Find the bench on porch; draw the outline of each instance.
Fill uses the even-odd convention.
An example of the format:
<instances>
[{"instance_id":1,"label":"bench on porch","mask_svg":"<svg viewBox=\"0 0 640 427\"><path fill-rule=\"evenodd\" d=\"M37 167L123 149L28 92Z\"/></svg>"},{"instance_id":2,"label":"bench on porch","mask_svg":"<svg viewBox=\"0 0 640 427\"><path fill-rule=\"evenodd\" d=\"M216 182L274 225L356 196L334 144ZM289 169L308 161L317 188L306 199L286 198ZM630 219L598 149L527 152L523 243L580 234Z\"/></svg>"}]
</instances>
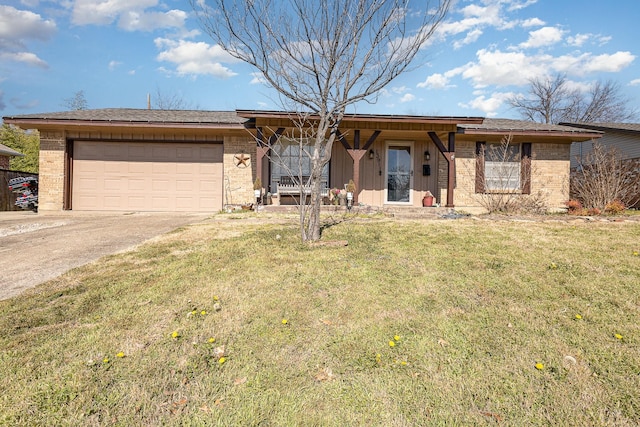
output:
<instances>
[{"instance_id":1,"label":"bench on porch","mask_svg":"<svg viewBox=\"0 0 640 427\"><path fill-rule=\"evenodd\" d=\"M288 195L293 196L300 195L301 189L298 179L300 177L282 176L276 182L276 193L279 195ZM308 176L301 176L303 185L302 190L306 196L311 194L311 186L308 184L309 178ZM323 179L321 185L321 197L328 197L329 193L329 190L327 181Z\"/></svg>"}]
</instances>

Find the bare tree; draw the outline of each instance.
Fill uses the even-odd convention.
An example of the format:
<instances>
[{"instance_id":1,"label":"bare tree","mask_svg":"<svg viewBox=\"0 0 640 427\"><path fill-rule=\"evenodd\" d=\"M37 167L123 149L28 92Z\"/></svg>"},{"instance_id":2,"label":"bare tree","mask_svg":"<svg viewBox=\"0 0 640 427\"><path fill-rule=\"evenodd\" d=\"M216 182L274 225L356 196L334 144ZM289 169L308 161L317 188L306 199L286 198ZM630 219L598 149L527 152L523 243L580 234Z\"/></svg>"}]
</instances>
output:
<instances>
[{"instance_id":1,"label":"bare tree","mask_svg":"<svg viewBox=\"0 0 640 427\"><path fill-rule=\"evenodd\" d=\"M633 206L640 201L640 163L636 160L627 160L613 147L606 148L598 142L594 142L592 149L580 162L577 170L572 173L571 182L571 197L580 200L585 208L605 211L608 205L615 201L620 201L625 207Z\"/></svg>"},{"instance_id":2,"label":"bare tree","mask_svg":"<svg viewBox=\"0 0 640 427\"><path fill-rule=\"evenodd\" d=\"M74 96L69 98L64 99L62 106L70 110L84 110L88 109L88 103L85 97L84 90L79 91L75 92Z\"/></svg>"},{"instance_id":3,"label":"bare tree","mask_svg":"<svg viewBox=\"0 0 640 427\"><path fill-rule=\"evenodd\" d=\"M527 96L512 96L509 101L510 105L516 109L524 119L537 122L555 124L562 122L623 122L637 118L637 111L629 106L630 100L623 95L619 84L612 81L596 81L586 93L576 88L570 88L565 74L556 76L531 79Z\"/></svg>"},{"instance_id":4,"label":"bare tree","mask_svg":"<svg viewBox=\"0 0 640 427\"><path fill-rule=\"evenodd\" d=\"M164 92L158 87L156 87L155 96L154 96L151 104L154 109L165 110L189 110L198 109L198 106L190 102L185 100L181 94L173 92Z\"/></svg>"},{"instance_id":5,"label":"bare tree","mask_svg":"<svg viewBox=\"0 0 640 427\"><path fill-rule=\"evenodd\" d=\"M301 219L302 241L318 240L320 236L321 179L324 166L330 161L332 148L346 108L360 101L373 101L379 91L407 69L448 12L451 0L429 0L415 3L418 10L410 10L410 0L255 0L249 1L227 0L212 0L210 7L205 0L189 0L199 17L202 29L230 55L255 67L262 75L265 81L280 94L284 109L292 111L292 120L297 124L311 124L314 131L309 149L311 160L310 189L310 207Z\"/></svg>"}]
</instances>

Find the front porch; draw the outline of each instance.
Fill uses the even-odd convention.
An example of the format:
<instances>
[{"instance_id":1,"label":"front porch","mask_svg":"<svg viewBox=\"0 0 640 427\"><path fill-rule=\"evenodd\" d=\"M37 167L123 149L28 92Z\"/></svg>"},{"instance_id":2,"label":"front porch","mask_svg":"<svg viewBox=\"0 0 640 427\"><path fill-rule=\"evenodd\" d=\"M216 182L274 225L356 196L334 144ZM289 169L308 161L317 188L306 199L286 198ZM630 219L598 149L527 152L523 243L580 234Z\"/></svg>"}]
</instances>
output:
<instances>
[{"instance_id":1,"label":"front porch","mask_svg":"<svg viewBox=\"0 0 640 427\"><path fill-rule=\"evenodd\" d=\"M321 208L321 214L330 214L343 215L349 213L356 215L380 215L391 218L412 219L436 219L445 217L454 213L454 209L445 207L408 207L392 206L388 205L384 206L373 206L367 205L353 206L349 212L346 206L324 205ZM272 213L293 214L298 213L298 205L261 205L255 210L259 213Z\"/></svg>"}]
</instances>

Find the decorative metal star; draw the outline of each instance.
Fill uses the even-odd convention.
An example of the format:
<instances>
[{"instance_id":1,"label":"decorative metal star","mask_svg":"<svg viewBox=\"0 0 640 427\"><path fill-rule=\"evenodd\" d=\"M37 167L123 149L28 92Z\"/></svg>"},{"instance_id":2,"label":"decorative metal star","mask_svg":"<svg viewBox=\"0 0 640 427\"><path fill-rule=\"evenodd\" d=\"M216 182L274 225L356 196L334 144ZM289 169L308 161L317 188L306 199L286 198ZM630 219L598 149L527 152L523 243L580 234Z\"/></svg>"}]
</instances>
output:
<instances>
[{"instance_id":1,"label":"decorative metal star","mask_svg":"<svg viewBox=\"0 0 640 427\"><path fill-rule=\"evenodd\" d=\"M234 155L234 162L237 167L240 167L245 168L249 165L251 157L248 155L244 153L238 153Z\"/></svg>"}]
</instances>

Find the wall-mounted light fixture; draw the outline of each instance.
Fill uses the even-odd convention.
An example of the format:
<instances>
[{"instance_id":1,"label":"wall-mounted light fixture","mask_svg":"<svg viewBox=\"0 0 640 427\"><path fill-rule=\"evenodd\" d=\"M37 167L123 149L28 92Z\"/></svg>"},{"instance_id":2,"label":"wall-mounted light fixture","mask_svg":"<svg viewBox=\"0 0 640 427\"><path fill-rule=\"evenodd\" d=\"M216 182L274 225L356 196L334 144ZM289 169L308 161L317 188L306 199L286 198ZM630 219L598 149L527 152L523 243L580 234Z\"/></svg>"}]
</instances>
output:
<instances>
[{"instance_id":1,"label":"wall-mounted light fixture","mask_svg":"<svg viewBox=\"0 0 640 427\"><path fill-rule=\"evenodd\" d=\"M375 153L373 149L370 149L368 155L370 160L373 160L374 159L374 155Z\"/></svg>"},{"instance_id":2,"label":"wall-mounted light fixture","mask_svg":"<svg viewBox=\"0 0 640 427\"><path fill-rule=\"evenodd\" d=\"M427 149L424 153L424 161L429 161L430 159L430 153Z\"/></svg>"}]
</instances>

